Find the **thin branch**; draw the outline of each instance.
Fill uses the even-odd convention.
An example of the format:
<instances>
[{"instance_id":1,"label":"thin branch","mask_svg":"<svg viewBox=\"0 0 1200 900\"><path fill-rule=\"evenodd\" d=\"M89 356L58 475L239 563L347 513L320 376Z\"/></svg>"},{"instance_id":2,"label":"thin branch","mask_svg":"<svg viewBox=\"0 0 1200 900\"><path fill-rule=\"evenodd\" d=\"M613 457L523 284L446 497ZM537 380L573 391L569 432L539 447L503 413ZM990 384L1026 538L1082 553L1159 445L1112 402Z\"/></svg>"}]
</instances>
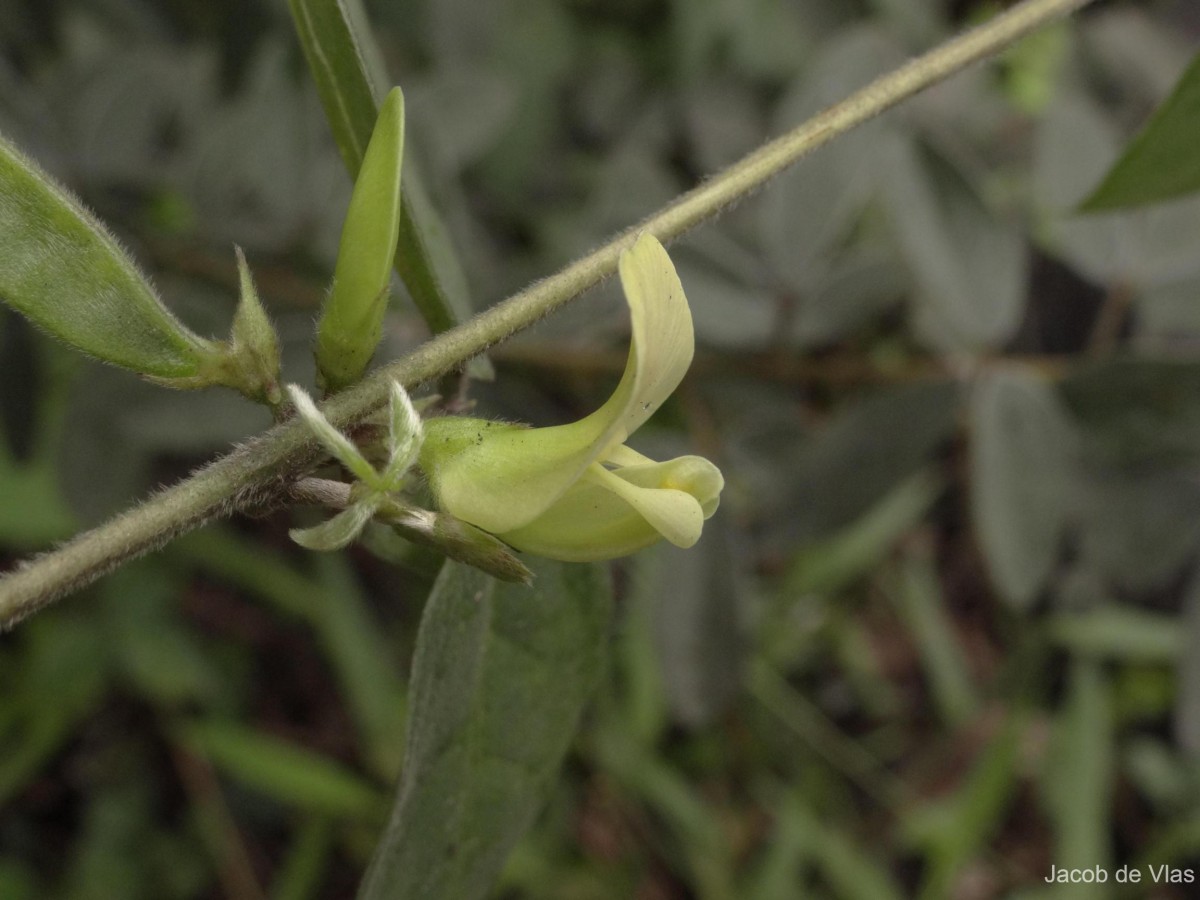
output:
<instances>
[{"instance_id":1,"label":"thin branch","mask_svg":"<svg viewBox=\"0 0 1200 900\"><path fill-rule=\"evenodd\" d=\"M345 482L316 478L302 478L290 487L288 494L292 501L299 504L319 506L337 509L344 509L350 505L351 485Z\"/></svg>"},{"instance_id":2,"label":"thin branch","mask_svg":"<svg viewBox=\"0 0 1200 900\"><path fill-rule=\"evenodd\" d=\"M754 152L594 252L456 328L436 336L409 356L383 367L357 385L330 399L322 409L337 428L357 422L384 404L393 378L409 388L452 370L517 331L527 327L613 273L621 251L643 230L665 241L682 234L758 188L788 166L825 143L966 66L990 56L1030 32L1087 5L1094 0L1026 0L1020 4L880 78L842 102ZM119 565L217 517L285 501L290 486L317 458L313 442L302 424L287 421L141 505L0 577L0 628L9 627L46 604L89 583Z\"/></svg>"}]
</instances>

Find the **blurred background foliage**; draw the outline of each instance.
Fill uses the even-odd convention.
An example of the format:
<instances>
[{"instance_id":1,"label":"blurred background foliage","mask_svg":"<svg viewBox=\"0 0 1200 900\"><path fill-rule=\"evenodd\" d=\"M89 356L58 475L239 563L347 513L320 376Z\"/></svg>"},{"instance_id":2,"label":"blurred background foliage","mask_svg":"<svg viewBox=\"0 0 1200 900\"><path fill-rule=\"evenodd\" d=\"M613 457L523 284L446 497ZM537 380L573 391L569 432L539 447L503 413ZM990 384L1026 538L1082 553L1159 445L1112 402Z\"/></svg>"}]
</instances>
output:
<instances>
[{"instance_id":1,"label":"blurred background foliage","mask_svg":"<svg viewBox=\"0 0 1200 900\"><path fill-rule=\"evenodd\" d=\"M654 455L690 447L720 462L728 480L724 505L694 552L658 547L617 565L619 614L608 673L547 810L508 863L496 896L546 899L1068 897L1040 880L1055 866L1200 866L1200 468L1200 199L1087 217L1073 213L1182 71L1200 41L1200 14L1193 3L1108 3L934 89L821 151L671 249L697 318L698 360L675 403L636 437ZM0 898L299 898L351 897L384 816L401 756L408 661L437 559L375 540L344 555L306 555L286 541L287 515L201 530L0 637ZM409 98L409 141L458 247L478 309L560 266L762 142L998 6L957 0L376 0L367 4L393 76ZM332 264L349 187L280 0L12 0L0 5L0 130L83 196L151 272L167 301L202 334L225 334L237 291L232 243L244 247L284 339L286 377L311 384L310 331ZM113 513L268 424L266 414L230 393L172 394L74 356L0 312L0 553L13 562ZM472 387L483 412L542 424L570 420L598 405L624 365L622 304L608 285L492 353L499 379ZM420 318L397 296L383 352L393 357L424 339ZM1189 886L1142 888L1127 896L1186 897Z\"/></svg>"}]
</instances>

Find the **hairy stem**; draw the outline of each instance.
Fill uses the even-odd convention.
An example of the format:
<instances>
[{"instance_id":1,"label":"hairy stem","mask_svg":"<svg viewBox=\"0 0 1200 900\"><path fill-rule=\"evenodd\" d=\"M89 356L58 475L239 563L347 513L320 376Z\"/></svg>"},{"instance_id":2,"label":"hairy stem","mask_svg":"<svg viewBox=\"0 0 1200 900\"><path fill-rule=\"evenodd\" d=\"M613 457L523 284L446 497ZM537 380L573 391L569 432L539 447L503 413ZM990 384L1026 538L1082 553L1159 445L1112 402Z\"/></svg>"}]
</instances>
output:
<instances>
[{"instance_id":1,"label":"hairy stem","mask_svg":"<svg viewBox=\"0 0 1200 900\"><path fill-rule=\"evenodd\" d=\"M330 399L321 408L338 428L360 420L386 403L389 382L394 379L410 388L456 368L495 343L528 326L613 273L621 251L643 230L666 242L692 228L758 188L795 161L919 91L974 62L990 56L1031 31L1087 5L1094 0L1028 0L880 78L848 98L759 149L589 255L452 330L439 334L409 356L383 367L362 382ZM312 439L302 424L287 421L137 507L0 577L0 628L7 627L55 599L85 585L123 563L219 516L284 503L291 485L318 457Z\"/></svg>"}]
</instances>

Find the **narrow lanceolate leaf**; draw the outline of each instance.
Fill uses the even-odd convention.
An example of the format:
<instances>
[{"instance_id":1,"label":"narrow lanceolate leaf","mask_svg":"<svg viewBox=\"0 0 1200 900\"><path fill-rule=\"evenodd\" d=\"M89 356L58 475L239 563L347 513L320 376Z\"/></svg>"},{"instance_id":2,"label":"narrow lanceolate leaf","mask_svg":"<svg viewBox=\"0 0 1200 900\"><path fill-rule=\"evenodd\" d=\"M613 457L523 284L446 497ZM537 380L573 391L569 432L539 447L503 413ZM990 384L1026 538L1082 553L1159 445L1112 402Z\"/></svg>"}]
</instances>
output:
<instances>
[{"instance_id":1,"label":"narrow lanceolate leaf","mask_svg":"<svg viewBox=\"0 0 1200 900\"><path fill-rule=\"evenodd\" d=\"M316 356L319 376L326 391L338 391L361 378L380 339L400 218L400 182L404 140L404 105L400 88L391 90L381 110L357 178L342 231L333 285L317 329Z\"/></svg>"},{"instance_id":2,"label":"narrow lanceolate leaf","mask_svg":"<svg viewBox=\"0 0 1200 900\"><path fill-rule=\"evenodd\" d=\"M1043 769L1042 802L1051 822L1055 862L1063 869L1090 867L1108 868L1112 857L1113 791L1116 749L1110 684L1101 666L1094 661L1076 659L1071 665L1065 702L1054 723L1051 751ZM1083 898L1096 895L1082 889L1073 894L1063 893L1058 896Z\"/></svg>"},{"instance_id":3,"label":"narrow lanceolate leaf","mask_svg":"<svg viewBox=\"0 0 1200 900\"><path fill-rule=\"evenodd\" d=\"M12 146L0 138L0 299L53 335L81 351L109 363L163 379L194 378L215 365L216 345L193 334L166 309L151 287L110 234L81 204Z\"/></svg>"},{"instance_id":4,"label":"narrow lanceolate leaf","mask_svg":"<svg viewBox=\"0 0 1200 900\"><path fill-rule=\"evenodd\" d=\"M352 179L357 178L378 113L379 98L386 80L372 37L365 27L366 17L360 0L289 0L289 6L300 42L323 104L334 138Z\"/></svg>"},{"instance_id":5,"label":"narrow lanceolate leaf","mask_svg":"<svg viewBox=\"0 0 1200 900\"><path fill-rule=\"evenodd\" d=\"M1134 139L1082 207L1087 212L1146 204L1170 199L1200 190L1200 155L1195 151L1200 144L1200 54L1186 70L1171 94Z\"/></svg>"},{"instance_id":6,"label":"narrow lanceolate leaf","mask_svg":"<svg viewBox=\"0 0 1200 900\"><path fill-rule=\"evenodd\" d=\"M326 815L372 821L380 810L380 796L374 785L328 757L233 722L212 719L192 722L179 727L177 736L181 743L206 757L221 771L246 786L290 806Z\"/></svg>"},{"instance_id":7,"label":"narrow lanceolate leaf","mask_svg":"<svg viewBox=\"0 0 1200 900\"><path fill-rule=\"evenodd\" d=\"M289 0L293 21L341 155L352 178L357 178L376 118L379 98L386 79L360 0ZM427 197L415 166L410 161L405 167L399 239L395 251L395 266L422 316L435 334L451 328L471 315L464 276L441 219Z\"/></svg>"},{"instance_id":8,"label":"narrow lanceolate leaf","mask_svg":"<svg viewBox=\"0 0 1200 900\"><path fill-rule=\"evenodd\" d=\"M500 584L476 570L452 563L444 568L425 609L414 660L406 754L393 814L358 893L360 900L471 900L484 897L508 854L541 808L603 666L611 594L603 568L539 561L533 588Z\"/></svg>"}]
</instances>

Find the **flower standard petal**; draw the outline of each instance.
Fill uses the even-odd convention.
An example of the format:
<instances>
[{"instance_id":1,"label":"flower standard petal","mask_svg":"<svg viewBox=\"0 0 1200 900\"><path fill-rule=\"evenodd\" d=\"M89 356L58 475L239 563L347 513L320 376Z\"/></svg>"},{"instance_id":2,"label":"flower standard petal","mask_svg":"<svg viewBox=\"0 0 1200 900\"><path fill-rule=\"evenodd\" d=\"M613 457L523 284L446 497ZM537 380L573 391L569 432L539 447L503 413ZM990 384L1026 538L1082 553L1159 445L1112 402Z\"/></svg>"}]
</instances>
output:
<instances>
[{"instance_id":1,"label":"flower standard petal","mask_svg":"<svg viewBox=\"0 0 1200 900\"><path fill-rule=\"evenodd\" d=\"M534 429L470 419L446 418L426 422L427 439L420 459L443 509L492 533L507 532L533 521L581 478L588 467L620 446L631 433L651 416L683 379L694 352L694 336L690 312L681 285L667 253L653 236L644 234L620 257L619 272L633 322L629 359L617 390L598 411L573 424Z\"/></svg>"},{"instance_id":2,"label":"flower standard petal","mask_svg":"<svg viewBox=\"0 0 1200 900\"><path fill-rule=\"evenodd\" d=\"M619 272L623 291L631 313L631 352L621 383L606 404L578 425L594 419L604 423L607 436L604 451L621 444L650 418L679 385L691 363L694 353L694 333L691 315L678 275L665 249L652 235L643 233L632 247L623 252L619 261Z\"/></svg>"}]
</instances>

